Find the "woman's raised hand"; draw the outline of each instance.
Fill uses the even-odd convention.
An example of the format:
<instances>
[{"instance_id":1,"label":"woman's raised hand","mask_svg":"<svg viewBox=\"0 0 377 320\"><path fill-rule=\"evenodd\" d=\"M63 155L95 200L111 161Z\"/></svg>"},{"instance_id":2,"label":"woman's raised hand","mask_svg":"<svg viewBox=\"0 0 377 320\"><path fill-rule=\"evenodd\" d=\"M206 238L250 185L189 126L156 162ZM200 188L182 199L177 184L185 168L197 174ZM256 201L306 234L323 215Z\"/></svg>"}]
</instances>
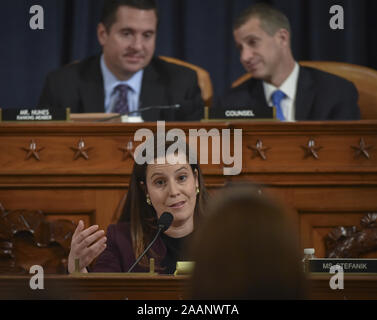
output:
<instances>
[{"instance_id":1,"label":"woman's raised hand","mask_svg":"<svg viewBox=\"0 0 377 320\"><path fill-rule=\"evenodd\" d=\"M68 260L68 269L69 273L73 273L75 270L75 260L79 258L79 268L80 272L86 273L87 271L86 267L91 264L91 262L105 250L106 246L106 239L104 230L98 230L99 226L97 225L91 226L85 230L84 222L80 220L76 229L72 237L70 254Z\"/></svg>"}]
</instances>

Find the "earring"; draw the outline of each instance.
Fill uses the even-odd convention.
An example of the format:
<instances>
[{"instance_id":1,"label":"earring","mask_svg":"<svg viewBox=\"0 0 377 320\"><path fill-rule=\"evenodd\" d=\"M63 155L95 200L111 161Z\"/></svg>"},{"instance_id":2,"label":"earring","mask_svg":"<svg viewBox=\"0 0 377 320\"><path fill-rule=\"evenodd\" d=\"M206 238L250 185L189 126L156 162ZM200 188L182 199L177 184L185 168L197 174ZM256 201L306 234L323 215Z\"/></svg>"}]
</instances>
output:
<instances>
[{"instance_id":1,"label":"earring","mask_svg":"<svg viewBox=\"0 0 377 320\"><path fill-rule=\"evenodd\" d=\"M147 204L151 206L152 205L151 200L148 194L146 196L146 200Z\"/></svg>"},{"instance_id":2,"label":"earring","mask_svg":"<svg viewBox=\"0 0 377 320\"><path fill-rule=\"evenodd\" d=\"M196 194L198 195L200 192L200 190L198 186L196 189Z\"/></svg>"}]
</instances>

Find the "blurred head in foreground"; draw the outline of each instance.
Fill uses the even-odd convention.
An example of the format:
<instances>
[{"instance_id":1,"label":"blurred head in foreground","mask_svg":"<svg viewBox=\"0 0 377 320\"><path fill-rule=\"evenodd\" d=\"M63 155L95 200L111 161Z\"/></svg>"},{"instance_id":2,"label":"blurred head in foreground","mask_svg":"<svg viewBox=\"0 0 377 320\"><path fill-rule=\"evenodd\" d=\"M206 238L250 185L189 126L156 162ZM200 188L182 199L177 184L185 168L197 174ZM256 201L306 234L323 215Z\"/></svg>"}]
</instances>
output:
<instances>
[{"instance_id":1,"label":"blurred head in foreground","mask_svg":"<svg viewBox=\"0 0 377 320\"><path fill-rule=\"evenodd\" d=\"M191 298L196 299L298 299L305 298L304 292L304 279L302 271L298 238L284 208L273 200L261 194L256 187L248 184L243 184L238 186L229 186L220 191L211 199L207 218L197 232L192 250L195 263L195 269L192 279Z\"/></svg>"}]
</instances>

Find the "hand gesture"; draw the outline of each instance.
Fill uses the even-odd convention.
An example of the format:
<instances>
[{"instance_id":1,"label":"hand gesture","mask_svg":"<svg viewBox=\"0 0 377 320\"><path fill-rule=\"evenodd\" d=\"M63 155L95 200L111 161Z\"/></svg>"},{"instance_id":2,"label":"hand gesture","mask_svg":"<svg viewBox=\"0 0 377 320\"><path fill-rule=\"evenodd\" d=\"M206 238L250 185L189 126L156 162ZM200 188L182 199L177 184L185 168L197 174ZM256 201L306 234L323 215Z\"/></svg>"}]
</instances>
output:
<instances>
[{"instance_id":1,"label":"hand gesture","mask_svg":"<svg viewBox=\"0 0 377 320\"><path fill-rule=\"evenodd\" d=\"M105 232L102 230L98 230L100 226L96 225L92 226L84 230L84 222L80 220L76 229L72 237L71 245L71 249L69 254L68 263L68 269L69 273L73 273L75 270L75 260L79 258L79 268L80 272L86 273L87 271L86 267L98 256L105 250L106 246L106 237L104 236Z\"/></svg>"}]
</instances>

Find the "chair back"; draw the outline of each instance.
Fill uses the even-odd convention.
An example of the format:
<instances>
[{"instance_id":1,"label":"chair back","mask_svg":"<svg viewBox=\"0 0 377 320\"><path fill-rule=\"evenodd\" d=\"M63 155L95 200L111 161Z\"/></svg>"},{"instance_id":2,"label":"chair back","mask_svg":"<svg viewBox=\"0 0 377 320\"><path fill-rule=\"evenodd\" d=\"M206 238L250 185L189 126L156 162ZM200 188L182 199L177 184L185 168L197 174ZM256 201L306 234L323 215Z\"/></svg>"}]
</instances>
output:
<instances>
[{"instance_id":1,"label":"chair back","mask_svg":"<svg viewBox=\"0 0 377 320\"><path fill-rule=\"evenodd\" d=\"M204 101L206 107L210 107L212 103L213 93L213 88L210 76L208 72L204 69L198 66L179 59L165 56L160 56L158 57L168 62L187 67L193 70L197 73L198 81L199 86L201 90L201 94Z\"/></svg>"}]
</instances>

